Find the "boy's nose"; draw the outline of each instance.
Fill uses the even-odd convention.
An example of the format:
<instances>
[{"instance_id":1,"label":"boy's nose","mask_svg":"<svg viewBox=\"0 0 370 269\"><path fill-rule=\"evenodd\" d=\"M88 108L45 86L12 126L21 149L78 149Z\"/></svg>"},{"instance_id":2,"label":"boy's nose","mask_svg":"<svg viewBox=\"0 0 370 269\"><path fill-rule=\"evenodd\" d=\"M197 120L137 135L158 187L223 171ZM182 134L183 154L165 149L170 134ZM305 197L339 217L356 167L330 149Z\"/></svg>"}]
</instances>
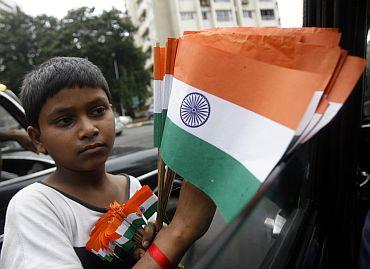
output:
<instances>
[{"instance_id":1,"label":"boy's nose","mask_svg":"<svg viewBox=\"0 0 370 269\"><path fill-rule=\"evenodd\" d=\"M82 119L79 131L79 138L82 139L91 139L95 137L99 134L99 130L90 120L86 119Z\"/></svg>"}]
</instances>

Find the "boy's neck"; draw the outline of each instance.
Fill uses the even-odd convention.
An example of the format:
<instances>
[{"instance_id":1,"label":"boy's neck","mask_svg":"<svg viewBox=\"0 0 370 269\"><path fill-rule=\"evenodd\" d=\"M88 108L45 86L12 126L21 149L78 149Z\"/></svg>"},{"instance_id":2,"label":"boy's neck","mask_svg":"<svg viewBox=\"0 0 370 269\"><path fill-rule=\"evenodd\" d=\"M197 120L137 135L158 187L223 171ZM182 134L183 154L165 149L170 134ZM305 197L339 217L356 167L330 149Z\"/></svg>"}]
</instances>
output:
<instances>
[{"instance_id":1,"label":"boy's neck","mask_svg":"<svg viewBox=\"0 0 370 269\"><path fill-rule=\"evenodd\" d=\"M74 188L83 187L95 187L95 188L103 186L106 182L107 176L104 165L98 169L91 171L85 171L87 172L69 170L62 167L58 167L54 174L52 181L56 181L63 184L73 186Z\"/></svg>"}]
</instances>

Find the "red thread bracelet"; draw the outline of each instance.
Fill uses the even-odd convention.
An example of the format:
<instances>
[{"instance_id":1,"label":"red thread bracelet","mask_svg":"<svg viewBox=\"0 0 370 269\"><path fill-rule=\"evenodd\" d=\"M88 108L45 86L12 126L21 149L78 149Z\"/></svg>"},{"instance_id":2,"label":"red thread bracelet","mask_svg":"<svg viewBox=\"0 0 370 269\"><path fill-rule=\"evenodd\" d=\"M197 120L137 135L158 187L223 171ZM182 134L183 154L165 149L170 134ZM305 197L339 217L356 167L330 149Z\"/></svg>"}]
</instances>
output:
<instances>
[{"instance_id":1,"label":"red thread bracelet","mask_svg":"<svg viewBox=\"0 0 370 269\"><path fill-rule=\"evenodd\" d=\"M147 251L149 254L156 262L162 269L175 269L176 267L167 257L153 242L150 247L149 247Z\"/></svg>"}]
</instances>

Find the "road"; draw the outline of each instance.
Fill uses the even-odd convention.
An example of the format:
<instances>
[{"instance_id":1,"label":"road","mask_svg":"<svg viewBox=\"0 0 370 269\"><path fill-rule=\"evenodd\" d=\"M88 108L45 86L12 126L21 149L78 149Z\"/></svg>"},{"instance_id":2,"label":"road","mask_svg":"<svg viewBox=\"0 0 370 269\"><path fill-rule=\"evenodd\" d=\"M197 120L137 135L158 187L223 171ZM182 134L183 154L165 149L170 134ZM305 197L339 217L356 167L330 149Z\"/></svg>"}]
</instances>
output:
<instances>
[{"instance_id":1,"label":"road","mask_svg":"<svg viewBox=\"0 0 370 269\"><path fill-rule=\"evenodd\" d=\"M125 128L122 135L116 137L115 144L115 146L124 146L148 148L152 148L153 146L153 123L148 125L139 126L137 127Z\"/></svg>"}]
</instances>

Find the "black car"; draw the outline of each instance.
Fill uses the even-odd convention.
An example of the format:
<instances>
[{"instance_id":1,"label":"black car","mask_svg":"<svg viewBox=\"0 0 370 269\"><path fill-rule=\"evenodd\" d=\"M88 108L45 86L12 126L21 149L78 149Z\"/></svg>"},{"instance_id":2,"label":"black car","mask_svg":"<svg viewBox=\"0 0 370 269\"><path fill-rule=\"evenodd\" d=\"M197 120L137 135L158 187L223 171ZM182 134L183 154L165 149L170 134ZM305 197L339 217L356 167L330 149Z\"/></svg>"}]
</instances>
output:
<instances>
[{"instance_id":1,"label":"black car","mask_svg":"<svg viewBox=\"0 0 370 269\"><path fill-rule=\"evenodd\" d=\"M370 92L366 92L366 81L363 75L350 97L332 122L314 137L290 155L285 157L268 177L252 200L230 224L223 223L221 218L216 217L218 225L212 226L204 238L198 241L188 253L185 262L186 267L199 269L208 268L216 269L221 268L300 268L358 268L361 244L362 229L365 215L370 208L370 126L365 124L361 130L363 95L370 96ZM341 47L347 50L349 54L366 58L366 42L370 24L370 2L365 0L355 1L351 0L303 1L304 10L303 15L305 27L337 27L342 34ZM370 256L367 245L367 253L363 252L369 260Z\"/></svg>"},{"instance_id":2,"label":"black car","mask_svg":"<svg viewBox=\"0 0 370 269\"><path fill-rule=\"evenodd\" d=\"M48 155L40 154L25 150L16 142L12 142L8 141L1 144L2 169L0 181L0 251L2 246L5 218L6 210L9 202L13 195L21 189L32 183L40 181L56 170L55 163ZM142 184L149 185L152 189L156 191L157 179L157 149L145 149L134 147L117 147L116 145L113 149L106 163L106 169L109 173L116 174L120 174L125 173L137 177ZM4 131L12 129L18 129L26 127L24 110L20 103L18 98L9 90L0 91L0 131ZM174 208L170 208L168 214L173 215ZM172 201L172 207L176 206Z\"/></svg>"}]
</instances>

